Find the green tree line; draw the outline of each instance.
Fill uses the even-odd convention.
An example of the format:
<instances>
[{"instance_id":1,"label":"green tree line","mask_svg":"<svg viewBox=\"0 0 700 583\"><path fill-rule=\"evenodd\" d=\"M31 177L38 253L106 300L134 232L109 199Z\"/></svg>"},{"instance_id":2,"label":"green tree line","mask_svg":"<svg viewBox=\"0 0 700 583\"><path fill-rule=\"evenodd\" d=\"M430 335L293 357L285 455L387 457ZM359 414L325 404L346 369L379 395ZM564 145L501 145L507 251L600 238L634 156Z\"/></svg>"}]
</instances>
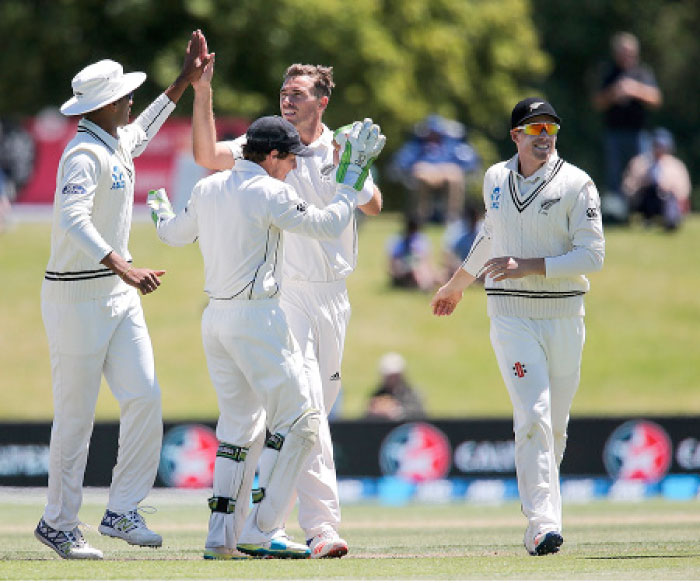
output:
<instances>
[{"instance_id":1,"label":"green tree line","mask_svg":"<svg viewBox=\"0 0 700 583\"><path fill-rule=\"evenodd\" d=\"M540 93L551 99L565 121L559 151L568 159L589 171L597 179L603 176L600 148L601 120L589 103L600 63L607 56L609 35L618 30L628 30L640 36L643 60L654 68L665 98L663 107L653 115L652 123L665 125L675 133L680 156L686 161L696 184L700 181L699 109L695 103L700 81L692 70L700 55L700 3L694 0L355 0L67 0L1 0L0 5L0 31L8 46L0 55L0 116L31 116L48 106L58 106L70 96L70 79L82 67L101 58L113 58L130 70L145 70L149 80L137 95L136 112L176 76L191 29L201 28L217 55L214 85L216 115L254 117L278 112L278 93L283 72L291 62L319 63L334 66L336 86L325 121L333 127L368 115L378 120L389 140L384 165L415 122L434 112L463 122L486 165L513 153L507 135L510 109L519 98ZM175 115L190 115L192 96L186 95Z\"/></svg>"}]
</instances>

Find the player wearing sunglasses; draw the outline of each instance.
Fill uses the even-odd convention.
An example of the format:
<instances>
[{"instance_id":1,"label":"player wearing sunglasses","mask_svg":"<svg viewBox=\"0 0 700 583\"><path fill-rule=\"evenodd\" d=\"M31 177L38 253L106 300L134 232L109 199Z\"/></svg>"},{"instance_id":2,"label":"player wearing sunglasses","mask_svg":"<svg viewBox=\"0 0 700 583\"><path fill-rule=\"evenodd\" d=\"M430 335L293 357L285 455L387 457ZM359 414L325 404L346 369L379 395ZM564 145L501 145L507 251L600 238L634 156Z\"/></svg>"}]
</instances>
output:
<instances>
[{"instance_id":1,"label":"player wearing sunglasses","mask_svg":"<svg viewBox=\"0 0 700 583\"><path fill-rule=\"evenodd\" d=\"M559 157L555 148L560 120L551 104L540 98L528 98L518 103L512 111L510 135L518 150L515 156L488 169L484 179L485 220L464 263L436 294L431 303L435 315L450 315L462 298L463 290L479 277L484 276L488 311L491 321L491 340L501 373L513 404L516 470L522 510L528 521L523 544L530 555L544 555L557 552L563 543L559 469L565 449L570 407L579 383L581 358L585 335L583 295L590 289L585 274L600 270L603 264L604 243L598 191L588 175Z\"/></svg>"}]
</instances>

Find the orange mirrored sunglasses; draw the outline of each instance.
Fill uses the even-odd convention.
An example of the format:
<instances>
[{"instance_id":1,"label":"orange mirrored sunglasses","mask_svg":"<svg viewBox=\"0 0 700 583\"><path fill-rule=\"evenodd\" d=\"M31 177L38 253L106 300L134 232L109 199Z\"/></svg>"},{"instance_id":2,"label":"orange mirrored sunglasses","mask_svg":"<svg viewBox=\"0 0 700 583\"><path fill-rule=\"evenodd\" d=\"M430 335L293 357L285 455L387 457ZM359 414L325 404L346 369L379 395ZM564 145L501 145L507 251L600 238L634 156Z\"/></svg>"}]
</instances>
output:
<instances>
[{"instance_id":1,"label":"orange mirrored sunglasses","mask_svg":"<svg viewBox=\"0 0 700 583\"><path fill-rule=\"evenodd\" d=\"M532 136L537 136L541 135L543 131L550 136L556 135L560 128L559 124L552 122L534 122L518 126L514 129L522 131L524 134Z\"/></svg>"}]
</instances>

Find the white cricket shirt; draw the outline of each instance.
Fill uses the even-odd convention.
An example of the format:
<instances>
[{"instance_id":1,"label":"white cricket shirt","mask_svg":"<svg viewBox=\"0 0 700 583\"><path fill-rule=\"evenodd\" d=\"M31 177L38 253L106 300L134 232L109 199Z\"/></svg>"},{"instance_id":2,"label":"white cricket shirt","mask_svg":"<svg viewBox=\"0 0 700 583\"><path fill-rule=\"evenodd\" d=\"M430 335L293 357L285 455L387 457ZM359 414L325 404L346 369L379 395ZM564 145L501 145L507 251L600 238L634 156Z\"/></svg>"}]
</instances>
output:
<instances>
[{"instance_id":1,"label":"white cricket shirt","mask_svg":"<svg viewBox=\"0 0 700 583\"><path fill-rule=\"evenodd\" d=\"M179 246L198 241L204 262L205 280L205 292L213 299L263 300L277 297L280 292L282 259L286 251L288 233L283 235L283 231L294 232L307 237L316 237L328 240L337 238L352 219L357 193L349 186L337 185L336 194L325 208L318 208L301 199L290 185L271 177L260 165L240 158L232 170L217 173L198 182L186 207L173 218L160 220L157 226L158 236L167 244ZM304 158L297 157L297 163Z\"/></svg>"},{"instance_id":2,"label":"white cricket shirt","mask_svg":"<svg viewBox=\"0 0 700 583\"><path fill-rule=\"evenodd\" d=\"M114 137L92 122L84 118L79 122L76 136L67 144L58 167L54 200L50 258L46 270L42 293L45 299L68 302L81 301L122 293L130 287L100 261L113 250L127 260L131 260L128 244L132 215L135 177L133 158L141 154L174 109L176 105L163 93L132 123L117 130L118 138Z\"/></svg>"},{"instance_id":3,"label":"white cricket shirt","mask_svg":"<svg viewBox=\"0 0 700 583\"><path fill-rule=\"evenodd\" d=\"M285 239L285 250L284 273L285 278L310 282L330 282L347 278L354 270L357 263L357 226L354 218L336 239L318 240L294 233L288 233ZM291 185L301 198L319 208L323 208L335 197L336 189L333 141L333 132L323 124L323 131L320 137L307 146L314 151L314 155L309 157L297 157L297 168L288 174L285 182ZM370 174L365 182L363 189L357 194L357 204L361 206L371 201L374 190L374 183ZM242 136L227 144L236 157L245 141L245 136Z\"/></svg>"},{"instance_id":4,"label":"white cricket shirt","mask_svg":"<svg viewBox=\"0 0 700 583\"><path fill-rule=\"evenodd\" d=\"M494 282L491 278L486 278L485 287L489 315L544 318L584 315L583 297L590 287L585 274L602 269L605 248L598 192L590 177L580 169L564 161L554 152L543 167L527 179L519 174L517 155L506 162L501 162L489 168L485 174L483 192L486 209L486 217L462 268L472 275L478 275L487 259L495 257L545 258L546 274Z\"/></svg>"}]
</instances>

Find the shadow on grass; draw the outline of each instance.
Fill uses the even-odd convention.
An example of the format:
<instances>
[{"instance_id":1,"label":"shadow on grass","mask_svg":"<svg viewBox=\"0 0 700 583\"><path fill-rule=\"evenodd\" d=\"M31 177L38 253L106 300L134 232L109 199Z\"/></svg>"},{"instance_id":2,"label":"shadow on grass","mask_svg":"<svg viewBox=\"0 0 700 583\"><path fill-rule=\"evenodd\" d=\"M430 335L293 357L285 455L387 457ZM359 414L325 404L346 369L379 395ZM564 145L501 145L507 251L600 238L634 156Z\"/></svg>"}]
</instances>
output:
<instances>
[{"instance_id":1,"label":"shadow on grass","mask_svg":"<svg viewBox=\"0 0 700 583\"><path fill-rule=\"evenodd\" d=\"M584 557L584 559L591 560L617 560L640 559L665 559L688 558L700 558L700 554L685 554L681 555L627 555L604 557Z\"/></svg>"}]
</instances>

